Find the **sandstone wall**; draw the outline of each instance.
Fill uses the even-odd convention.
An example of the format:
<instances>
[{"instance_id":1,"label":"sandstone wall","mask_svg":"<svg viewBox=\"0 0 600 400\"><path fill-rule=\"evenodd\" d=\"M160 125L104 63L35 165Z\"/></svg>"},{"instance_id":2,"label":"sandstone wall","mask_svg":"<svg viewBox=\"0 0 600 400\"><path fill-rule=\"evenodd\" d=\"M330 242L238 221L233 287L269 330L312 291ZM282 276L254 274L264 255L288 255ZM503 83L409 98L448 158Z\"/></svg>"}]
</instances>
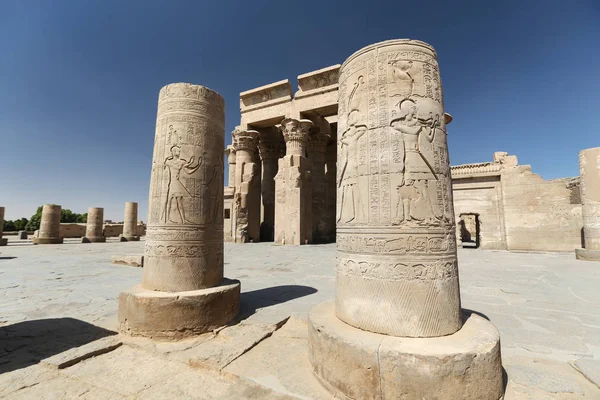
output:
<instances>
[{"instance_id":1,"label":"sandstone wall","mask_svg":"<svg viewBox=\"0 0 600 400\"><path fill-rule=\"evenodd\" d=\"M506 250L506 242L504 232L504 221L501 186L499 176L492 176L476 178L453 179L453 193L455 214L457 219L463 214L469 213L478 214L479 226L480 248L485 249L491 249Z\"/></svg>"},{"instance_id":2,"label":"sandstone wall","mask_svg":"<svg viewBox=\"0 0 600 400\"><path fill-rule=\"evenodd\" d=\"M85 236L86 228L86 223L60 223L60 229L59 234L61 238L79 238Z\"/></svg>"},{"instance_id":3,"label":"sandstone wall","mask_svg":"<svg viewBox=\"0 0 600 400\"><path fill-rule=\"evenodd\" d=\"M583 224L580 204L575 203L573 191L568 188L563 180L546 181L538 175L531 173L531 166L520 166L504 170L501 177L506 229L507 250L542 251L573 251L581 246L581 232Z\"/></svg>"}]
</instances>

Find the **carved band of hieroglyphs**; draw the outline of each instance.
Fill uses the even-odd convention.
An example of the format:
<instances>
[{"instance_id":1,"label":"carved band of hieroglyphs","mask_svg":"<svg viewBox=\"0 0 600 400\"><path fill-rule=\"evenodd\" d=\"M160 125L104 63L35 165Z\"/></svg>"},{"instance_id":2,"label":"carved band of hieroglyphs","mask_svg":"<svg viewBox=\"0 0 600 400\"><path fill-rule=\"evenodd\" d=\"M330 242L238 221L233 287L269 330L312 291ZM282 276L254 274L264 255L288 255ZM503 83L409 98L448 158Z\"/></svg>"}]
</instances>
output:
<instances>
[{"instance_id":1,"label":"carved band of hieroglyphs","mask_svg":"<svg viewBox=\"0 0 600 400\"><path fill-rule=\"evenodd\" d=\"M364 278L383 279L387 281L400 280L404 281L409 280L439 280L456 278L458 270L456 260L449 259L445 260L443 259L429 262L421 260L417 261L388 262L370 261L364 261L342 258L338 258L337 267L337 273L347 275L359 276Z\"/></svg>"},{"instance_id":2,"label":"carved band of hieroglyphs","mask_svg":"<svg viewBox=\"0 0 600 400\"><path fill-rule=\"evenodd\" d=\"M223 112L217 107L212 104L208 104L202 101L183 100L181 101L170 101L162 102L158 107L158 115L173 111L179 112L183 111L188 112L192 112L195 114L207 114L209 115L216 112Z\"/></svg>"},{"instance_id":3,"label":"carved band of hieroglyphs","mask_svg":"<svg viewBox=\"0 0 600 400\"><path fill-rule=\"evenodd\" d=\"M209 246L203 245L194 245L190 244L182 245L173 244L157 245L146 243L145 246L145 256L161 258L160 257L170 258L175 257L187 258L204 257L211 251Z\"/></svg>"},{"instance_id":4,"label":"carved band of hieroglyphs","mask_svg":"<svg viewBox=\"0 0 600 400\"><path fill-rule=\"evenodd\" d=\"M218 242L218 237L206 229L197 228L193 230L183 230L179 231L175 230L167 230L147 229L146 236L146 240L148 241L157 240L155 241L170 240L174 241L181 240L197 241L201 240L205 242L210 241Z\"/></svg>"},{"instance_id":5,"label":"carved band of hieroglyphs","mask_svg":"<svg viewBox=\"0 0 600 400\"><path fill-rule=\"evenodd\" d=\"M224 108L224 99L217 93L205 87L183 83L175 84L168 85L162 88L159 94L159 101L163 101L170 98L180 98L188 100L199 99L205 99L221 108Z\"/></svg>"},{"instance_id":6,"label":"carved band of hieroglyphs","mask_svg":"<svg viewBox=\"0 0 600 400\"><path fill-rule=\"evenodd\" d=\"M405 235L393 238L377 238L353 235L337 235L336 243L338 251L343 251L361 253L385 253L400 254L415 253L434 254L453 253L456 249L456 240L452 231L445 235Z\"/></svg>"}]
</instances>

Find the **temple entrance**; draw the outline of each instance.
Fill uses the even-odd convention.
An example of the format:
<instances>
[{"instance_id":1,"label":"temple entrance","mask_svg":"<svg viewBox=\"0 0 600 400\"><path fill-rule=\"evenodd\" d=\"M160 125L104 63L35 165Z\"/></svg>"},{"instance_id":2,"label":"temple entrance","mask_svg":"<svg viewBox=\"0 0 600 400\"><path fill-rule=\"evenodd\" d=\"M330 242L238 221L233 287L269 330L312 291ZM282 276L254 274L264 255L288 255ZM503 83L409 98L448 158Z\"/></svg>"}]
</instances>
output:
<instances>
[{"instance_id":1,"label":"temple entrance","mask_svg":"<svg viewBox=\"0 0 600 400\"><path fill-rule=\"evenodd\" d=\"M461 213L460 216L460 234L463 248L478 248L480 245L480 227L479 214L473 213Z\"/></svg>"}]
</instances>

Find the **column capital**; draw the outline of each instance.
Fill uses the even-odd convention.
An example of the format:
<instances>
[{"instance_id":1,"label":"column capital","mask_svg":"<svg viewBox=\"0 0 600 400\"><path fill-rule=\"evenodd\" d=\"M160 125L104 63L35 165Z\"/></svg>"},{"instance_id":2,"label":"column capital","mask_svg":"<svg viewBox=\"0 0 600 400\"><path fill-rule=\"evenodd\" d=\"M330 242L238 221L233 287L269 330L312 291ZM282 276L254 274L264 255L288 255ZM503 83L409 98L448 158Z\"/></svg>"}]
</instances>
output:
<instances>
[{"instance_id":1,"label":"column capital","mask_svg":"<svg viewBox=\"0 0 600 400\"><path fill-rule=\"evenodd\" d=\"M233 146L234 145L228 145L224 151L224 153L228 158L228 164L235 164L236 162L236 152Z\"/></svg>"},{"instance_id":2,"label":"column capital","mask_svg":"<svg viewBox=\"0 0 600 400\"><path fill-rule=\"evenodd\" d=\"M331 139L331 136L325 133L320 131L319 129L315 129L309 137L308 148L309 152L320 153L325 153L327 145L328 145Z\"/></svg>"},{"instance_id":3,"label":"column capital","mask_svg":"<svg viewBox=\"0 0 600 400\"><path fill-rule=\"evenodd\" d=\"M232 133L233 141L233 148L235 152L242 150L253 152L257 152L258 139L259 133L254 130L244 130L236 128Z\"/></svg>"},{"instance_id":4,"label":"column capital","mask_svg":"<svg viewBox=\"0 0 600 400\"><path fill-rule=\"evenodd\" d=\"M285 147L285 143L282 144L279 140L261 140L258 145L259 153L261 160L270 159L278 159L282 157L284 153Z\"/></svg>"},{"instance_id":5,"label":"column capital","mask_svg":"<svg viewBox=\"0 0 600 400\"><path fill-rule=\"evenodd\" d=\"M280 129L285 139L287 151L287 155L297 155L304 156L308 141L310 128L313 126L313 122L306 119L297 120L292 118L286 118L281 123Z\"/></svg>"}]
</instances>

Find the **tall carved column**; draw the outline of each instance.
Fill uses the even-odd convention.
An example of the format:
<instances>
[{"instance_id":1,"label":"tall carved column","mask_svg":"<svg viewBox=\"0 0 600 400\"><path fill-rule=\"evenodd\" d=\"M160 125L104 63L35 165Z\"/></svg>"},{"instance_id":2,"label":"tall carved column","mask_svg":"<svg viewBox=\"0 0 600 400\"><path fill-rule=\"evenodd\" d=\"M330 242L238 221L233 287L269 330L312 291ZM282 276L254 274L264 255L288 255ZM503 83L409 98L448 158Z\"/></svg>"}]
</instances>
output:
<instances>
[{"instance_id":1,"label":"tall carved column","mask_svg":"<svg viewBox=\"0 0 600 400\"><path fill-rule=\"evenodd\" d=\"M330 139L330 135L322 132L316 127L309 137L308 147L307 151L309 160L311 161L312 201L312 213L313 223L312 234L314 243L326 243L329 239L327 230L326 193L325 173L326 159L326 147Z\"/></svg>"},{"instance_id":2,"label":"tall carved column","mask_svg":"<svg viewBox=\"0 0 600 400\"><path fill-rule=\"evenodd\" d=\"M4 223L4 219L5 209L4 207L0 207L0 246L5 246L7 245L8 239L6 238L2 238L3 229Z\"/></svg>"},{"instance_id":3,"label":"tall carved column","mask_svg":"<svg viewBox=\"0 0 600 400\"><path fill-rule=\"evenodd\" d=\"M584 249L576 249L576 258L584 260L596 261L600 261L600 147L582 150L579 154L580 176L580 184L584 237Z\"/></svg>"},{"instance_id":4,"label":"tall carved column","mask_svg":"<svg viewBox=\"0 0 600 400\"><path fill-rule=\"evenodd\" d=\"M260 226L261 232L261 241L274 241L275 211L275 177L278 171L278 163L279 159L282 155L282 144L280 140L280 133L275 127L274 129L260 133L259 152L262 163L262 177L261 186L262 208L262 221Z\"/></svg>"},{"instance_id":5,"label":"tall carved column","mask_svg":"<svg viewBox=\"0 0 600 400\"><path fill-rule=\"evenodd\" d=\"M82 239L82 243L88 243L105 242L106 240L103 234L103 225L104 221L103 214L103 208L95 207L90 207L88 210L86 226L86 234Z\"/></svg>"},{"instance_id":6,"label":"tall carved column","mask_svg":"<svg viewBox=\"0 0 600 400\"><path fill-rule=\"evenodd\" d=\"M261 188L260 175L260 168L258 156L258 132L253 130L240 130L236 129L233 134L234 149L236 153L236 160L235 179L236 185L234 202L235 216L235 241L239 243L244 243L249 241L256 242L260 242L260 192Z\"/></svg>"},{"instance_id":7,"label":"tall carved column","mask_svg":"<svg viewBox=\"0 0 600 400\"><path fill-rule=\"evenodd\" d=\"M223 192L224 102L219 94L203 86L175 82L162 88L159 95L153 163L150 185L149 206L142 284L121 293L119 300L119 329L126 334L156 338L175 339L203 333L224 325L236 316L239 310L240 281L224 279L223 248Z\"/></svg>"},{"instance_id":8,"label":"tall carved column","mask_svg":"<svg viewBox=\"0 0 600 400\"><path fill-rule=\"evenodd\" d=\"M329 144L326 148L326 153L325 188L325 236L327 242L334 242L336 238L336 208L337 186L336 181L337 147L336 141L330 141Z\"/></svg>"},{"instance_id":9,"label":"tall carved column","mask_svg":"<svg viewBox=\"0 0 600 400\"><path fill-rule=\"evenodd\" d=\"M334 390L352 399L499 399L503 394L499 334L488 320L469 312L461 313L451 183L441 85L436 52L427 43L410 40L392 40L363 48L350 57L340 68L338 140L338 205L336 295L335 302L326 302L314 307L309 316L309 357L316 374Z\"/></svg>"},{"instance_id":10,"label":"tall carved column","mask_svg":"<svg viewBox=\"0 0 600 400\"><path fill-rule=\"evenodd\" d=\"M233 145L228 145L224 152L227 157L228 165L228 187L235 187L236 165L236 153L234 149Z\"/></svg>"},{"instance_id":11,"label":"tall carved column","mask_svg":"<svg viewBox=\"0 0 600 400\"><path fill-rule=\"evenodd\" d=\"M38 236L32 239L33 244L58 244L63 243L63 238L60 237L60 227L61 213L62 209L60 205L50 204L46 204L43 206L40 227L38 231Z\"/></svg>"},{"instance_id":12,"label":"tall carved column","mask_svg":"<svg viewBox=\"0 0 600 400\"><path fill-rule=\"evenodd\" d=\"M310 161L305 155L308 142L309 131L313 124L310 120L299 120L288 118L282 121L281 128L286 144L286 155L279 160L278 172L275 178L276 192L275 217L275 242L283 244L298 245L312 243L312 188L310 172L311 166Z\"/></svg>"},{"instance_id":13,"label":"tall carved column","mask_svg":"<svg viewBox=\"0 0 600 400\"><path fill-rule=\"evenodd\" d=\"M139 241L140 239L137 226L138 224L138 202L126 202L125 205L124 219L123 228L123 232L120 236L120 241Z\"/></svg>"}]
</instances>

